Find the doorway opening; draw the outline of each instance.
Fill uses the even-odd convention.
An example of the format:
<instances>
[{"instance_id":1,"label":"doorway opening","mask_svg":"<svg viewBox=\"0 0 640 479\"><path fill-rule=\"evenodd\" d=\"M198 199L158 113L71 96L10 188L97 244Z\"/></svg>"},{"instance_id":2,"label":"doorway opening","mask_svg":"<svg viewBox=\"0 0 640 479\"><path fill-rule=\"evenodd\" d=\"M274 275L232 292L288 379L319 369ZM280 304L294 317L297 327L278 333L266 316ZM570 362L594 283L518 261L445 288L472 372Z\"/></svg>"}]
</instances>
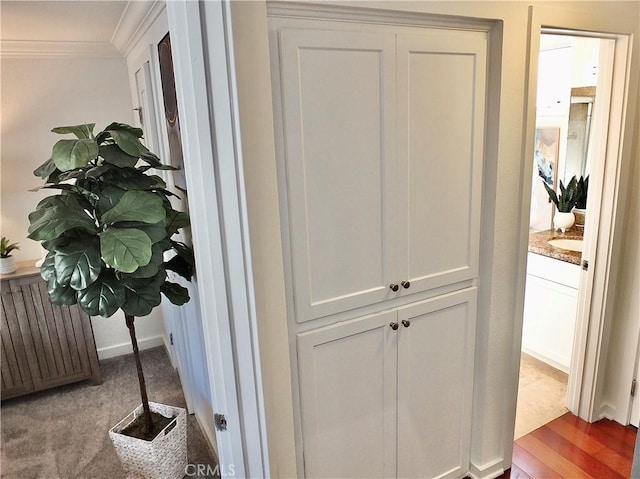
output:
<instances>
[{"instance_id":1,"label":"doorway opening","mask_svg":"<svg viewBox=\"0 0 640 479\"><path fill-rule=\"evenodd\" d=\"M540 35L536 103L535 146L532 152L533 168L520 375L514 439L519 438L569 411L576 413L581 381L575 379L584 369L584 356L574 351L588 322L589 310L582 305L590 303L591 287L585 281L584 274L591 254L595 253L604 171L604 151L608 135L609 107L613 62L614 40L581 33L544 29ZM561 224L559 212L571 211L570 224ZM549 189L557 193L553 200Z\"/></svg>"}]
</instances>

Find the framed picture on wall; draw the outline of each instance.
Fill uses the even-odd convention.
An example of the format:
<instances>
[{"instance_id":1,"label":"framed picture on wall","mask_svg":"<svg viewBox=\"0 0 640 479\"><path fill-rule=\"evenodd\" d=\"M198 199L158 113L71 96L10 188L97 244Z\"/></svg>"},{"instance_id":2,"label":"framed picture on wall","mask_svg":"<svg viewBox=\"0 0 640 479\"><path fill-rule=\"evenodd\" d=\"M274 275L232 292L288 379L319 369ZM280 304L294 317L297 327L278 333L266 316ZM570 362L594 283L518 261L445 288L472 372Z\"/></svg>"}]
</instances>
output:
<instances>
[{"instance_id":1,"label":"framed picture on wall","mask_svg":"<svg viewBox=\"0 0 640 479\"><path fill-rule=\"evenodd\" d=\"M558 175L557 170L559 152L560 132L560 127L542 127L536 128L535 137L535 145L533 157L534 163L533 167L532 192L530 218L530 229L536 231L546 230L552 228L553 205L544 187L543 182L555 190L557 190Z\"/></svg>"},{"instance_id":2,"label":"framed picture on wall","mask_svg":"<svg viewBox=\"0 0 640 479\"><path fill-rule=\"evenodd\" d=\"M180 123L178 112L177 95L176 95L170 36L167 34L158 45L158 54L165 114L165 120L167 131L169 148L170 164L180 169L173 172L174 185L181 190L186 191L186 179L184 169L183 151L181 142Z\"/></svg>"}]
</instances>

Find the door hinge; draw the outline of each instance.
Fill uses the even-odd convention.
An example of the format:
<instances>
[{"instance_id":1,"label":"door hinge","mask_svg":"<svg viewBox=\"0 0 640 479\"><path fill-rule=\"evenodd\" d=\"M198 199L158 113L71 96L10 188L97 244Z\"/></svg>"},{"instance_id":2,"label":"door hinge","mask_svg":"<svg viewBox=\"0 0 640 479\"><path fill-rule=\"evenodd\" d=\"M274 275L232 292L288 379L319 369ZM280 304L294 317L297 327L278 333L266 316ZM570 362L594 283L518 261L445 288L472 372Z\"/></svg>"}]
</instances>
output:
<instances>
[{"instance_id":1,"label":"door hinge","mask_svg":"<svg viewBox=\"0 0 640 479\"><path fill-rule=\"evenodd\" d=\"M174 345L173 334L174 333L170 333L169 336L170 341L170 345L174 346L172 345Z\"/></svg>"},{"instance_id":2,"label":"door hinge","mask_svg":"<svg viewBox=\"0 0 640 479\"><path fill-rule=\"evenodd\" d=\"M225 415L216 413L215 415L214 413L214 423L217 430L227 430L227 421Z\"/></svg>"},{"instance_id":3,"label":"door hinge","mask_svg":"<svg viewBox=\"0 0 640 479\"><path fill-rule=\"evenodd\" d=\"M634 379L632 382L631 389L631 395L632 397L635 396L637 382L638 381Z\"/></svg>"},{"instance_id":4,"label":"door hinge","mask_svg":"<svg viewBox=\"0 0 640 479\"><path fill-rule=\"evenodd\" d=\"M133 111L137 111L138 113L139 120L141 125L144 125L143 116L143 111L142 107L136 107L138 108L133 108Z\"/></svg>"},{"instance_id":5,"label":"door hinge","mask_svg":"<svg viewBox=\"0 0 640 479\"><path fill-rule=\"evenodd\" d=\"M587 260L582 260L581 263L581 267L584 271L588 271L589 265L589 261Z\"/></svg>"}]
</instances>

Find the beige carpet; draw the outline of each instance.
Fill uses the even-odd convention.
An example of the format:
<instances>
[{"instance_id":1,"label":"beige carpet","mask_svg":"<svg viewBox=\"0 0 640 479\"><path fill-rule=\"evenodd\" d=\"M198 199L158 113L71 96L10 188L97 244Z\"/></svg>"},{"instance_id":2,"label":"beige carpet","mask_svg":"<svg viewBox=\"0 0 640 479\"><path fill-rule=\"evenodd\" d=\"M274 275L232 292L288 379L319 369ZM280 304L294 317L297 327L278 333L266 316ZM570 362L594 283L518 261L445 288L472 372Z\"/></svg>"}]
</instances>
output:
<instances>
[{"instance_id":1,"label":"beige carpet","mask_svg":"<svg viewBox=\"0 0 640 479\"><path fill-rule=\"evenodd\" d=\"M567 412L565 405L566 401L568 375L528 355L523 353L521 357L521 361L515 431L514 439L517 439L549 422Z\"/></svg>"},{"instance_id":2,"label":"beige carpet","mask_svg":"<svg viewBox=\"0 0 640 479\"><path fill-rule=\"evenodd\" d=\"M140 404L137 376L132 355L100 361L103 384L94 387L90 382L78 383L22 397L3 401L1 409L1 477L9 479L72 479L116 479L126 477L108 435L108 430ZM173 370L163 346L141 352L146 381L150 400L175 406L185 407L185 402L177 373ZM194 416L188 414L187 426L188 459L191 464L208 465L200 470L214 470L214 458ZM196 471L196 466L187 471ZM214 477L210 475L192 477Z\"/></svg>"}]
</instances>

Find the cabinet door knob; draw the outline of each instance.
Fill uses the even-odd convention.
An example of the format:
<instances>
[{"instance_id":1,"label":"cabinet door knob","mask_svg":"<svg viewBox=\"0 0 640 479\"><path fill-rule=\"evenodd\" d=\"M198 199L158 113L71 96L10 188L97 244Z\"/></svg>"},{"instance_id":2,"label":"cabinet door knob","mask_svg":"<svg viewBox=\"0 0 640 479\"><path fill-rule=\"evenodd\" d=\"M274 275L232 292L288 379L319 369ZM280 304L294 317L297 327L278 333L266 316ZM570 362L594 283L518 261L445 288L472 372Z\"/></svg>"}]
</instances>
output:
<instances>
[{"instance_id":1,"label":"cabinet door knob","mask_svg":"<svg viewBox=\"0 0 640 479\"><path fill-rule=\"evenodd\" d=\"M394 283L391 283L389 287L393 292L397 292L399 289L399 285Z\"/></svg>"},{"instance_id":2,"label":"cabinet door knob","mask_svg":"<svg viewBox=\"0 0 640 479\"><path fill-rule=\"evenodd\" d=\"M399 323L394 322L390 323L390 326L394 331L398 329L399 325L397 324Z\"/></svg>"},{"instance_id":3,"label":"cabinet door knob","mask_svg":"<svg viewBox=\"0 0 640 479\"><path fill-rule=\"evenodd\" d=\"M408 281L402 281L401 284L405 289L408 289L409 288L411 284L410 285L410 281L406 280Z\"/></svg>"},{"instance_id":4,"label":"cabinet door knob","mask_svg":"<svg viewBox=\"0 0 640 479\"><path fill-rule=\"evenodd\" d=\"M411 325L411 322L408 320L402 320L401 322L404 327L407 328Z\"/></svg>"}]
</instances>

